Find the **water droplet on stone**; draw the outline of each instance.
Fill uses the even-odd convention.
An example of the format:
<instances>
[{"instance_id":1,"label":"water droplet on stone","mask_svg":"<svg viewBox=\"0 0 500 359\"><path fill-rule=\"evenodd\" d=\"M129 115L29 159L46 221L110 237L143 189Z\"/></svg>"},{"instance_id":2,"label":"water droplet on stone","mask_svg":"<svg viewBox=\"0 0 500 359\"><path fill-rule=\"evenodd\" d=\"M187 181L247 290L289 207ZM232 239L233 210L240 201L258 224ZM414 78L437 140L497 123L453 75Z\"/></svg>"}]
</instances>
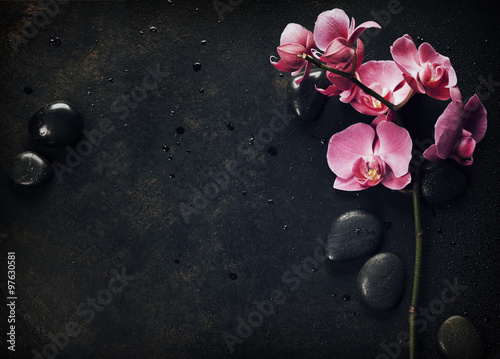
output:
<instances>
[{"instance_id":1,"label":"water droplet on stone","mask_svg":"<svg viewBox=\"0 0 500 359\"><path fill-rule=\"evenodd\" d=\"M200 88L199 91L200 93L204 93L204 88Z\"/></svg>"},{"instance_id":2,"label":"water droplet on stone","mask_svg":"<svg viewBox=\"0 0 500 359\"><path fill-rule=\"evenodd\" d=\"M343 297L343 300L346 301L350 301L351 297L349 294L345 294Z\"/></svg>"},{"instance_id":3,"label":"water droplet on stone","mask_svg":"<svg viewBox=\"0 0 500 359\"><path fill-rule=\"evenodd\" d=\"M169 174L169 176L171 179L175 178L175 174L171 174L173 173Z\"/></svg>"},{"instance_id":4,"label":"water droplet on stone","mask_svg":"<svg viewBox=\"0 0 500 359\"><path fill-rule=\"evenodd\" d=\"M157 32L157 28L155 26L151 26L149 29L151 32L156 33Z\"/></svg>"},{"instance_id":5,"label":"water droplet on stone","mask_svg":"<svg viewBox=\"0 0 500 359\"><path fill-rule=\"evenodd\" d=\"M195 71L200 71L201 69L201 63L199 62L195 62L193 65L194 72Z\"/></svg>"},{"instance_id":6,"label":"water droplet on stone","mask_svg":"<svg viewBox=\"0 0 500 359\"><path fill-rule=\"evenodd\" d=\"M56 37L54 38L51 34L50 43L51 45L55 47L57 47L61 46L62 43L60 39L58 38L60 37Z\"/></svg>"},{"instance_id":7,"label":"water droplet on stone","mask_svg":"<svg viewBox=\"0 0 500 359\"><path fill-rule=\"evenodd\" d=\"M183 134L185 131L186 130L182 127L178 127L177 129L176 127L176 132L179 134Z\"/></svg>"},{"instance_id":8,"label":"water droplet on stone","mask_svg":"<svg viewBox=\"0 0 500 359\"><path fill-rule=\"evenodd\" d=\"M231 273L230 272L229 277L231 280L236 280L238 278L237 274L233 273Z\"/></svg>"},{"instance_id":9,"label":"water droplet on stone","mask_svg":"<svg viewBox=\"0 0 500 359\"><path fill-rule=\"evenodd\" d=\"M271 199L270 199L267 201L268 205L274 205L274 201Z\"/></svg>"},{"instance_id":10,"label":"water droplet on stone","mask_svg":"<svg viewBox=\"0 0 500 359\"><path fill-rule=\"evenodd\" d=\"M110 77L109 79L108 77L108 81L112 83L114 82L114 79Z\"/></svg>"},{"instance_id":11,"label":"water droplet on stone","mask_svg":"<svg viewBox=\"0 0 500 359\"><path fill-rule=\"evenodd\" d=\"M208 44L207 43L207 40L201 40L201 44L204 45Z\"/></svg>"},{"instance_id":12,"label":"water droplet on stone","mask_svg":"<svg viewBox=\"0 0 500 359\"><path fill-rule=\"evenodd\" d=\"M175 264L179 264L180 262L180 260L179 259L175 259L174 262Z\"/></svg>"},{"instance_id":13,"label":"water droplet on stone","mask_svg":"<svg viewBox=\"0 0 500 359\"><path fill-rule=\"evenodd\" d=\"M230 123L229 123L225 126L231 131L233 131L235 129L233 125Z\"/></svg>"},{"instance_id":14,"label":"water droplet on stone","mask_svg":"<svg viewBox=\"0 0 500 359\"><path fill-rule=\"evenodd\" d=\"M164 145L163 147L162 145L162 149L164 152L168 152L170 148L168 146Z\"/></svg>"}]
</instances>

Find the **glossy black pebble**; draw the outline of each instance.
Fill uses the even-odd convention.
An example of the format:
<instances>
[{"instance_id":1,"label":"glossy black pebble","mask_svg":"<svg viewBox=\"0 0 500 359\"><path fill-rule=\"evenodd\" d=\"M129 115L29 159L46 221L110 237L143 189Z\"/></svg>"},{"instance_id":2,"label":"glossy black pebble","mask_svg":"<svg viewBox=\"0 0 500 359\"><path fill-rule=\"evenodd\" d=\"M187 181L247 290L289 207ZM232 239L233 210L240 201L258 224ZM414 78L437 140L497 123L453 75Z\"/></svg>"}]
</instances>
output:
<instances>
[{"instance_id":1,"label":"glossy black pebble","mask_svg":"<svg viewBox=\"0 0 500 359\"><path fill-rule=\"evenodd\" d=\"M465 191L467 184L466 178L462 171L455 165L448 161L443 160L436 162L428 162L423 167L421 175L421 187L422 197L429 202L436 203L445 203L458 197Z\"/></svg>"},{"instance_id":2,"label":"glossy black pebble","mask_svg":"<svg viewBox=\"0 0 500 359\"><path fill-rule=\"evenodd\" d=\"M45 157L35 152L27 151L19 154L14 158L10 164L8 172L11 179L16 185L28 187L35 187L43 184L49 181L53 173L51 165Z\"/></svg>"},{"instance_id":3,"label":"glossy black pebble","mask_svg":"<svg viewBox=\"0 0 500 359\"><path fill-rule=\"evenodd\" d=\"M39 110L29 119L28 126L29 133L33 139L42 145L49 146L62 147L76 143L81 139L84 126L83 118L79 111L75 109L72 105L63 101L58 101L47 105Z\"/></svg>"},{"instance_id":4,"label":"glossy black pebble","mask_svg":"<svg viewBox=\"0 0 500 359\"><path fill-rule=\"evenodd\" d=\"M388 310L396 306L400 299L404 286L404 266L402 261L397 255L390 253L379 253L368 260L361 269L358 275L357 283L363 299L367 305L376 310Z\"/></svg>"},{"instance_id":5,"label":"glossy black pebble","mask_svg":"<svg viewBox=\"0 0 500 359\"><path fill-rule=\"evenodd\" d=\"M345 213L335 220L328 234L326 244L326 254L328 258L334 262L339 262L364 257L373 253L379 246L381 242L384 228L382 222L374 215L366 211L360 210L356 210Z\"/></svg>"},{"instance_id":6,"label":"glossy black pebble","mask_svg":"<svg viewBox=\"0 0 500 359\"><path fill-rule=\"evenodd\" d=\"M325 71L321 70L312 70L310 73L309 78L298 85L296 81L304 75L302 74L292 77L288 84L288 93L291 104L298 116L305 121L313 121L317 119L321 113L326 103L327 97L316 90L315 85L323 89L328 81L325 76Z\"/></svg>"}]
</instances>

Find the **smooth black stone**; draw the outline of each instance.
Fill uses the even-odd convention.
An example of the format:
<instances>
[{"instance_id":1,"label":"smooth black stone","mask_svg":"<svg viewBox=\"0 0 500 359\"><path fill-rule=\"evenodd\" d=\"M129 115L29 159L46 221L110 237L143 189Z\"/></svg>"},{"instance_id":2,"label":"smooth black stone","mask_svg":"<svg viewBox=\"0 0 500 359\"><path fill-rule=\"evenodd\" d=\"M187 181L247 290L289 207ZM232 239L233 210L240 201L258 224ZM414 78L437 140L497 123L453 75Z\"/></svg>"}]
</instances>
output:
<instances>
[{"instance_id":1,"label":"smooth black stone","mask_svg":"<svg viewBox=\"0 0 500 359\"><path fill-rule=\"evenodd\" d=\"M452 316L442 323L438 332L438 346L441 353L448 359L481 359L485 357L485 347L477 331L470 321L461 316Z\"/></svg>"},{"instance_id":2,"label":"smooth black stone","mask_svg":"<svg viewBox=\"0 0 500 359\"><path fill-rule=\"evenodd\" d=\"M318 70L311 70L309 78L298 85L295 81L304 75L302 73L296 76L292 77L288 84L288 93L291 104L298 116L305 121L313 121L317 119L321 113L328 97L315 90L315 84L324 89L328 81L326 78L326 71L317 69Z\"/></svg>"},{"instance_id":3,"label":"smooth black stone","mask_svg":"<svg viewBox=\"0 0 500 359\"><path fill-rule=\"evenodd\" d=\"M467 181L465 176L461 170L455 165L447 161L442 160L437 162L429 162L424 165L422 169L421 180L421 189L422 197L426 200L433 203L444 203L452 200L460 196L464 191L467 185Z\"/></svg>"},{"instance_id":4,"label":"smooth black stone","mask_svg":"<svg viewBox=\"0 0 500 359\"><path fill-rule=\"evenodd\" d=\"M404 266L402 261L397 255L390 253L379 253L369 259L361 269L358 275L357 283L363 299L366 304L372 308L378 310L388 310L394 308L400 300L404 285Z\"/></svg>"},{"instance_id":5,"label":"smooth black stone","mask_svg":"<svg viewBox=\"0 0 500 359\"><path fill-rule=\"evenodd\" d=\"M52 168L48 160L40 154L30 151L19 153L10 164L8 172L11 179L16 185L28 187L35 187L43 184L49 181L53 173Z\"/></svg>"},{"instance_id":6,"label":"smooth black stone","mask_svg":"<svg viewBox=\"0 0 500 359\"><path fill-rule=\"evenodd\" d=\"M28 130L32 138L39 143L46 146L51 146L62 147L76 143L81 139L84 126L83 118L79 111L75 109L72 105L63 101L59 101L47 105L39 110L29 119L28 126Z\"/></svg>"},{"instance_id":7,"label":"smooth black stone","mask_svg":"<svg viewBox=\"0 0 500 359\"><path fill-rule=\"evenodd\" d=\"M327 257L334 262L339 262L362 257L372 254L379 246L382 239L383 231L383 224L376 216L368 212L360 210L357 210L345 213L335 220L327 236L326 251Z\"/></svg>"}]
</instances>

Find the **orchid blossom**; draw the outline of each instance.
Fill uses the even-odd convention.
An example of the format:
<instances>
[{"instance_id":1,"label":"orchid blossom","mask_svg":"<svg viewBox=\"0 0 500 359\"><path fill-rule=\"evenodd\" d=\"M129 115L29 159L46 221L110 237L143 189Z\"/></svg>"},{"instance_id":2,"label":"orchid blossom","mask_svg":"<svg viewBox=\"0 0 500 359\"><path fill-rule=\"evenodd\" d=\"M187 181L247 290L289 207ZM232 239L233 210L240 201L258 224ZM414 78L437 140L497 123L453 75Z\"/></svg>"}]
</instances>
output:
<instances>
[{"instance_id":1,"label":"orchid blossom","mask_svg":"<svg viewBox=\"0 0 500 359\"><path fill-rule=\"evenodd\" d=\"M458 95L452 95L455 99L450 103L436 122L435 127L435 139L436 143L429 147L423 154L426 159L435 162L441 159L453 158L460 164L465 166L473 164L473 160L472 156L476 145L484 137L487 126L487 112L477 95L472 96L464 107L460 95L458 91Z\"/></svg>"},{"instance_id":2,"label":"orchid blossom","mask_svg":"<svg viewBox=\"0 0 500 359\"><path fill-rule=\"evenodd\" d=\"M391 48L391 53L394 60L402 72L405 79L412 89L416 92L422 94L426 94L431 97L440 100L447 100L451 98L450 89L457 84L457 77L449 58L437 53L430 44L424 43L419 46L418 51L413 41L409 35L406 35L396 40Z\"/></svg>"},{"instance_id":3,"label":"orchid blossom","mask_svg":"<svg viewBox=\"0 0 500 359\"><path fill-rule=\"evenodd\" d=\"M340 132L333 135L330 139L327 154L327 161L330 168L337 176L334 184L334 188L347 191L356 191L365 189L381 183L387 188L400 190L410 183L409 163L412 156L412 141L407 130L391 122L383 121L374 130L370 125L362 123L355 124Z\"/></svg>"},{"instance_id":4,"label":"orchid blossom","mask_svg":"<svg viewBox=\"0 0 500 359\"><path fill-rule=\"evenodd\" d=\"M304 59L296 56L304 54L312 55L312 49L317 45L315 45L313 33L302 26L294 23L290 23L285 28L280 39L280 46L276 49L281 58L278 62L273 62L273 56L271 56L270 61L279 71L290 72L295 76L305 67L304 75L296 82L298 84L307 79L309 75L311 67L310 63Z\"/></svg>"},{"instance_id":5,"label":"orchid blossom","mask_svg":"<svg viewBox=\"0 0 500 359\"><path fill-rule=\"evenodd\" d=\"M370 61L363 64L358 71L358 78L362 83L379 94L390 102L396 105L404 101L409 94L411 89L405 81L401 72L393 61ZM356 92L350 103L358 112L368 115L378 116L387 112L388 107L375 98L365 93L357 87ZM339 100L343 101L342 96Z\"/></svg>"}]
</instances>

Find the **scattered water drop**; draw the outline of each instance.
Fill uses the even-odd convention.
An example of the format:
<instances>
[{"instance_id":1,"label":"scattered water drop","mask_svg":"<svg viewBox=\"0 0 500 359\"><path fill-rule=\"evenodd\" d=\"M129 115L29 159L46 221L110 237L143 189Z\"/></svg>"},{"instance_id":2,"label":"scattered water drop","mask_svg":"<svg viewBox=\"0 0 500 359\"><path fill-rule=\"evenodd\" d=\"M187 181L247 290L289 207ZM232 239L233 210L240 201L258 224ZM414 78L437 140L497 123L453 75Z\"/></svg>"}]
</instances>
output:
<instances>
[{"instance_id":1,"label":"scattered water drop","mask_svg":"<svg viewBox=\"0 0 500 359\"><path fill-rule=\"evenodd\" d=\"M274 201L271 199L270 199L267 201L268 205L274 205Z\"/></svg>"},{"instance_id":2,"label":"scattered water drop","mask_svg":"<svg viewBox=\"0 0 500 359\"><path fill-rule=\"evenodd\" d=\"M175 178L175 174L171 173L170 175L169 173L169 177L172 179Z\"/></svg>"},{"instance_id":3,"label":"scattered water drop","mask_svg":"<svg viewBox=\"0 0 500 359\"><path fill-rule=\"evenodd\" d=\"M51 35L50 42L51 45L55 47L57 47L61 46L62 43L60 39L58 38L60 37L53 37L53 35Z\"/></svg>"},{"instance_id":4,"label":"scattered water drop","mask_svg":"<svg viewBox=\"0 0 500 359\"><path fill-rule=\"evenodd\" d=\"M168 146L164 145L163 147L162 145L162 149L164 152L168 152L170 148Z\"/></svg>"},{"instance_id":5,"label":"scattered water drop","mask_svg":"<svg viewBox=\"0 0 500 359\"><path fill-rule=\"evenodd\" d=\"M204 88L200 88L199 91L200 93L204 93Z\"/></svg>"},{"instance_id":6,"label":"scattered water drop","mask_svg":"<svg viewBox=\"0 0 500 359\"><path fill-rule=\"evenodd\" d=\"M176 130L177 133L179 134L183 134L185 131L186 130L182 127L178 127Z\"/></svg>"},{"instance_id":7,"label":"scattered water drop","mask_svg":"<svg viewBox=\"0 0 500 359\"><path fill-rule=\"evenodd\" d=\"M226 123L226 127L231 131L233 131L235 129L233 125L231 123L228 123L227 125Z\"/></svg>"},{"instance_id":8,"label":"scattered water drop","mask_svg":"<svg viewBox=\"0 0 500 359\"><path fill-rule=\"evenodd\" d=\"M207 40L201 40L201 45L206 45L207 44Z\"/></svg>"},{"instance_id":9,"label":"scattered water drop","mask_svg":"<svg viewBox=\"0 0 500 359\"><path fill-rule=\"evenodd\" d=\"M194 72L195 70L196 72L201 70L201 64L200 62L195 62L193 65Z\"/></svg>"},{"instance_id":10,"label":"scattered water drop","mask_svg":"<svg viewBox=\"0 0 500 359\"><path fill-rule=\"evenodd\" d=\"M149 29L151 32L156 33L157 32L157 28L155 26L151 26Z\"/></svg>"},{"instance_id":11,"label":"scattered water drop","mask_svg":"<svg viewBox=\"0 0 500 359\"><path fill-rule=\"evenodd\" d=\"M175 264L179 264L180 263L179 259L175 259L174 262Z\"/></svg>"},{"instance_id":12,"label":"scattered water drop","mask_svg":"<svg viewBox=\"0 0 500 359\"><path fill-rule=\"evenodd\" d=\"M351 297L349 294L345 294L343 297L343 300L346 301L350 301Z\"/></svg>"},{"instance_id":13,"label":"scattered water drop","mask_svg":"<svg viewBox=\"0 0 500 359\"><path fill-rule=\"evenodd\" d=\"M114 79L111 77L110 78L109 76L108 81L112 83L114 82Z\"/></svg>"},{"instance_id":14,"label":"scattered water drop","mask_svg":"<svg viewBox=\"0 0 500 359\"><path fill-rule=\"evenodd\" d=\"M239 277L234 273L230 273L229 276L229 277L231 280L235 280Z\"/></svg>"}]
</instances>

